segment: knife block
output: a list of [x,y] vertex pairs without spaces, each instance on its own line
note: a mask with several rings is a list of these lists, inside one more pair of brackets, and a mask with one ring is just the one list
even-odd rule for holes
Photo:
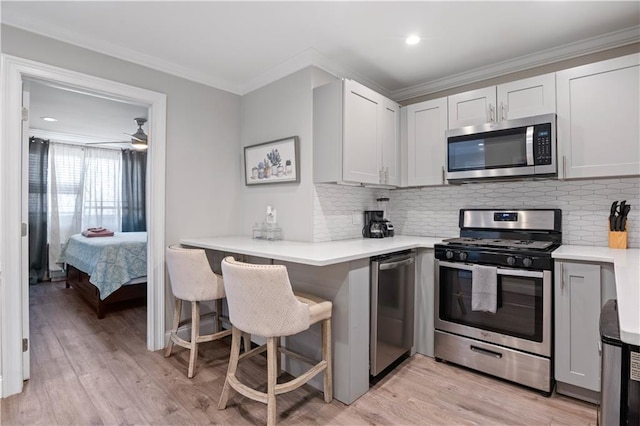
[[627,249],[628,237],[628,231],[613,231],[609,230],[608,237],[609,235],[609,248],[620,249]]

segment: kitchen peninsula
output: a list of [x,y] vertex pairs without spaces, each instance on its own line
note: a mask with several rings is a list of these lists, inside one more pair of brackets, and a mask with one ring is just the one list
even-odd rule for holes
[[[423,336],[430,334],[424,332],[425,327],[432,327],[433,313],[431,307],[433,303],[433,245],[440,242],[440,238],[401,236],[379,239],[356,239],[318,243],[256,240],[246,236],[182,239],[181,244],[216,251],[216,262],[228,254],[249,262],[282,264],[287,266],[290,279],[294,290],[318,296],[333,302],[333,313],[332,328],[334,355],[334,398],[348,405],[369,390],[369,327],[370,257],[410,249],[417,249],[416,282],[416,351],[432,356],[432,338],[428,343]],[[294,341],[286,342],[296,350],[310,357],[314,357],[318,344],[305,345],[305,341],[319,337],[319,330],[312,328]],[[307,367],[290,359],[282,366],[293,375],[303,372]],[[313,385],[321,389],[320,382],[311,381]]]
[[[247,236],[195,238],[182,239],[181,244],[215,251],[217,261],[230,254],[248,262],[282,264],[287,266],[294,290],[316,295],[333,302],[334,374],[334,396],[341,402],[350,404],[369,390],[369,313],[370,257],[410,249],[417,249],[416,270],[416,301],[415,352],[433,356],[433,245],[441,242],[441,238],[402,236],[379,239],[355,239],[318,243],[255,240]],[[554,252],[553,257],[558,260],[575,260],[610,263],[615,267],[615,290],[620,302],[619,307],[620,324],[623,341],[637,345],[640,340],[640,249],[619,250],[596,247],[563,245]],[[319,339],[319,330],[312,329],[299,341],[290,341],[294,348],[313,358],[318,344],[305,345],[305,339]],[[304,371],[304,366],[292,362],[284,365],[285,369],[295,375]],[[312,383],[320,389],[320,381]]]

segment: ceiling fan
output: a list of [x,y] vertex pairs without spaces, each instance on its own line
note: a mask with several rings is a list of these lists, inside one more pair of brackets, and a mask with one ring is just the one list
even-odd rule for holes
[[129,141],[118,141],[96,142],[90,142],[86,144],[117,144],[130,143],[134,148],[139,150],[143,150],[148,148],[148,139],[142,128],[143,125],[147,122],[147,118],[134,118],[134,120],[138,126],[138,128],[135,133],[131,134],[124,132],[123,133],[131,138]]

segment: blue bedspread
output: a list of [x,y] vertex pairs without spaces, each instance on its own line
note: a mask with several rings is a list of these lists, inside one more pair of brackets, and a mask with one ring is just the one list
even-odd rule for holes
[[147,272],[147,232],[116,232],[113,237],[98,237],[88,238],[78,234],[71,236],[62,250],[61,260],[90,275],[89,281],[100,290],[100,300],[104,299],[124,284],[133,279],[146,276]]

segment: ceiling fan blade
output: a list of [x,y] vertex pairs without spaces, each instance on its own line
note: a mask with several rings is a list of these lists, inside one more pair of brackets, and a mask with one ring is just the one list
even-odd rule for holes
[[98,144],[129,144],[132,142],[130,141],[107,141],[103,142],[89,142],[85,143],[85,145]]
[[125,135],[129,136],[133,139],[137,140],[138,141],[146,144],[147,142],[148,141],[140,138],[139,138],[132,134],[130,134],[123,132]]

